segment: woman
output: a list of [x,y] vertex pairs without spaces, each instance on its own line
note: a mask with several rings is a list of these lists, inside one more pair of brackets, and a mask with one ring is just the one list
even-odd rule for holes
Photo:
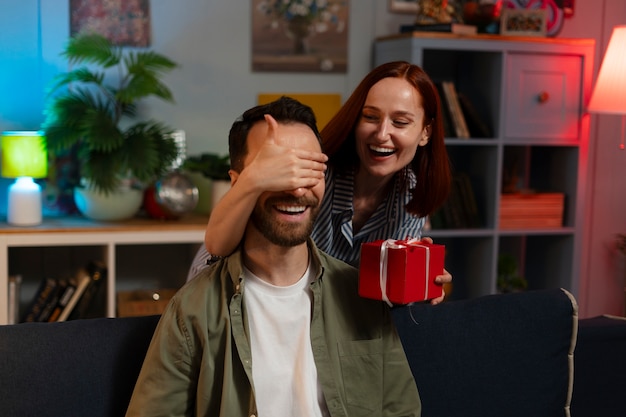
[[[421,68],[407,62],[399,61],[383,64],[368,73],[342,107],[321,132],[323,149],[328,156],[327,169],[325,156],[321,154],[288,152],[275,145],[270,128],[266,145],[212,212],[205,235],[205,247],[213,255],[225,255],[231,252],[241,240],[244,223],[240,219],[249,217],[258,195],[263,192],[312,186],[325,176],[326,188],[321,210],[311,236],[320,249],[357,267],[361,243],[379,239],[421,237],[425,218],[443,204],[450,190],[451,175],[444,137],[439,97],[434,83]],[[202,248],[193,262],[190,277],[204,266],[210,255]],[[439,283],[451,282],[451,277],[445,270],[443,275],[436,278]]]

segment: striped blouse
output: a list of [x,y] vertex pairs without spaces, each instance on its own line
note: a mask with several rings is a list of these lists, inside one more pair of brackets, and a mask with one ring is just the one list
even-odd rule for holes
[[[404,239],[414,237],[421,237],[425,219],[412,215],[404,209],[411,198],[410,191],[404,187],[403,181],[400,175],[396,175],[393,186],[392,191],[367,221],[358,233],[354,236],[352,227],[353,205],[354,173],[350,172],[341,175],[329,166],[326,172],[326,188],[321,209],[313,230],[312,237],[318,248],[329,254],[358,268],[360,256],[360,247],[362,243],[383,239]],[[211,263],[211,256],[202,244],[192,263],[187,280],[191,279],[202,269]],[[414,172],[408,171],[409,187],[414,187],[416,182]]]
[[[354,266],[358,267],[360,256],[360,247],[362,243],[369,242],[380,239],[405,239],[409,237],[420,237],[426,219],[413,216],[404,209],[411,198],[410,191],[404,187],[404,182],[399,174],[395,177],[392,190],[356,235],[352,229],[353,206],[354,172],[349,172],[342,176],[330,167],[326,171],[326,190],[319,216],[316,222],[312,237],[319,249]],[[408,181],[411,188],[415,186],[416,181],[413,172],[409,170]]]

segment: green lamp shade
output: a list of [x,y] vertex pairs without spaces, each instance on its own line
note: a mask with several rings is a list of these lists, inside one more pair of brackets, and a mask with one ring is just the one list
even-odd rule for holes
[[47,155],[45,144],[44,136],[42,132],[28,131],[8,131],[2,133],[1,144],[2,155],[1,168],[1,176],[7,178],[29,177],[34,178],[45,178],[47,175]]

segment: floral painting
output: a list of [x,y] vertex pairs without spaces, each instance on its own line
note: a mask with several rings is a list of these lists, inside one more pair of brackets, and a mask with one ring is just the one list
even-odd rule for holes
[[252,71],[267,72],[318,72],[345,73],[347,69],[347,59],[349,0],[252,0]]
[[116,45],[146,47],[150,45],[150,15],[149,0],[70,0],[70,35],[85,32],[96,32],[106,37]]

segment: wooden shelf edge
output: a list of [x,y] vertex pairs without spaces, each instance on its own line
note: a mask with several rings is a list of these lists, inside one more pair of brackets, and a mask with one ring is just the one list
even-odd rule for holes
[[114,222],[106,222],[89,220],[81,216],[74,216],[50,218],[44,218],[41,225],[25,227],[21,226],[13,226],[6,223],[0,224],[0,235],[5,234],[23,234],[71,232],[71,233],[106,232],[153,231],[151,230],[167,231],[187,231],[204,230],[208,220],[208,216],[196,214],[190,214],[175,220],[162,220],[146,218],[135,218],[124,221]]

